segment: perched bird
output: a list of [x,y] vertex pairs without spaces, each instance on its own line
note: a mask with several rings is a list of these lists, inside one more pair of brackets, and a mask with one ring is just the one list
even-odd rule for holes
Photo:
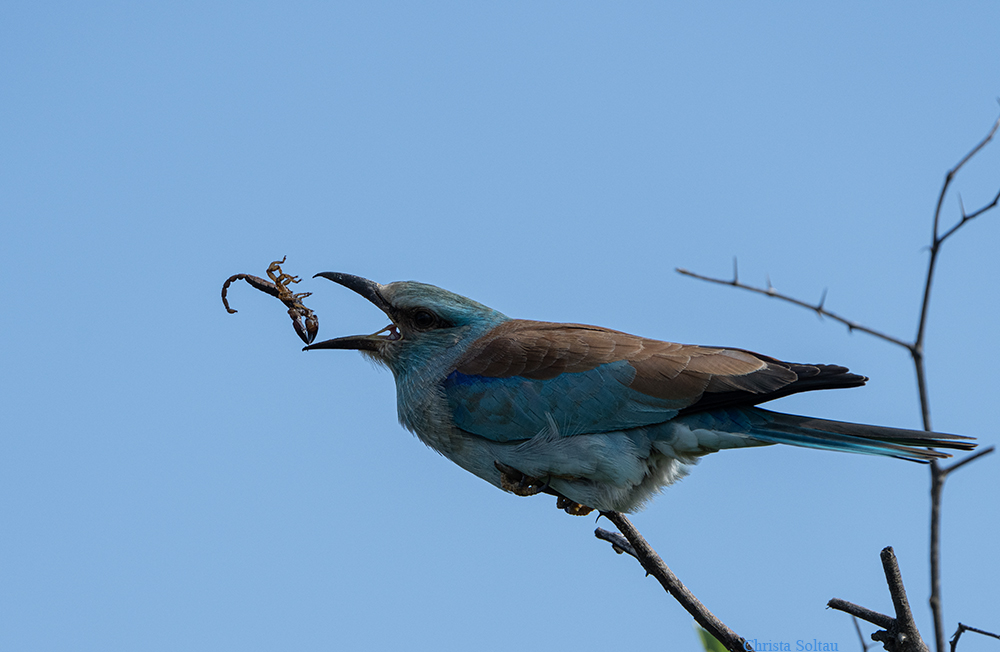
[[663,342],[595,326],[513,319],[480,303],[432,285],[408,281],[381,284],[350,274],[327,272],[316,274],[361,294],[386,314],[392,323],[375,334],[337,338],[313,344],[304,349],[356,349],[394,372],[399,421],[427,444],[463,468],[497,486],[525,496],[543,491],[559,496],[558,505],[570,513],[585,514],[592,509],[635,512],[664,487],[683,477],[698,457],[724,449],[777,444],[887,456],[922,462],[950,456],[930,447],[970,450],[976,445],[962,436],[833,421],[772,412],[755,405],[803,391],[863,386],[867,378],[838,365],[789,363],[745,350]]

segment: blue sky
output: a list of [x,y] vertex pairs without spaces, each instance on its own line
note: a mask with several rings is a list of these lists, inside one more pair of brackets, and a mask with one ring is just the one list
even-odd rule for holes
[[[240,284],[229,295],[240,314],[227,315],[218,297],[223,279],[237,272],[257,273],[285,254],[291,274],[343,271],[386,282],[408,278],[438,284],[520,318],[592,323],[671,341],[738,346],[793,361],[841,363],[872,378],[867,388],[786,398],[769,407],[793,413],[919,428],[915,386],[906,353],[792,307],[680,277],[675,266],[725,276],[738,255],[742,278],[814,300],[828,287],[828,308],[907,339],[915,329],[933,207],[945,172],[984,134],[1000,110],[999,7],[994,3],[713,4],[471,3],[180,3],[11,3],[0,26],[0,251],[3,263],[0,400],[0,648],[13,650],[536,649],[698,649],[690,617],[632,562],[593,538],[594,520],[558,513],[549,497],[520,498],[502,493],[430,451],[397,425],[392,377],[349,352],[303,352],[279,303]],[[764,641],[818,640],[857,649],[850,618],[824,608],[832,596],[890,611],[877,553],[888,544],[897,552],[920,626],[930,638],[927,566],[928,472],[914,463],[770,446],[712,455],[633,520],[687,585],[738,633]],[[944,250],[926,337],[934,426],[995,443],[996,340],[999,214],[969,224]],[[943,559],[946,621],[998,630],[997,457],[963,469],[946,487]],[[323,337],[375,331],[385,318],[362,299],[323,280],[307,280]],[[1000,185],[1000,143],[976,158],[954,187],[969,208],[990,200]],[[966,634],[961,651],[996,649],[992,642]],[[947,221],[959,214],[956,194],[945,203]]]

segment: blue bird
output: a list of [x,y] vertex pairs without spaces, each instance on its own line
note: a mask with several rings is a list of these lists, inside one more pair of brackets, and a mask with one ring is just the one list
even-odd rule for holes
[[950,457],[932,447],[968,450],[976,447],[969,437],[826,420],[773,412],[755,406],[761,403],[803,391],[863,386],[867,378],[838,365],[789,363],[741,349],[688,345],[652,340],[596,326],[513,319],[480,303],[432,285],[408,281],[381,284],[350,274],[326,272],[318,274],[365,297],[388,316],[391,325],[373,334],[338,338],[306,346],[304,350],[355,349],[391,370],[395,378],[399,421],[423,442],[468,471],[505,490],[524,496],[546,491],[559,497],[557,505],[572,514],[585,514],[593,509],[632,512],[685,474],[701,456],[724,449],[777,444],[886,456],[921,462]]

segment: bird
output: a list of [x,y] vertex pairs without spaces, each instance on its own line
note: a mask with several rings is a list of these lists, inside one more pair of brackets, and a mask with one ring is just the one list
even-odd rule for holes
[[340,337],[307,345],[303,350],[355,350],[392,371],[395,381],[399,422],[429,447],[490,484],[518,495],[553,494],[559,507],[576,516],[596,511],[636,512],[665,488],[685,476],[700,457],[722,450],[777,444],[884,456],[924,463],[951,456],[934,448],[969,450],[975,448],[972,437],[836,421],[781,413],[759,408],[759,404],[800,392],[862,386],[869,379],[838,365],[792,363],[739,348],[711,347],[660,341],[596,326],[515,319],[468,298],[433,285],[408,280],[381,284],[359,276],[334,271],[316,274],[356,292],[384,312],[391,324],[373,334]]

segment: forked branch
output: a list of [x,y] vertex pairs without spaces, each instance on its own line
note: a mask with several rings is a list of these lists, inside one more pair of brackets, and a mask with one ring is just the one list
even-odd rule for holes
[[899,569],[897,560],[891,547],[885,547],[880,554],[894,609],[895,617],[890,617],[843,600],[833,599],[829,601],[828,607],[842,611],[883,628],[871,635],[872,640],[879,641],[888,652],[928,652],[928,648],[923,641],[917,628],[911,612]]

